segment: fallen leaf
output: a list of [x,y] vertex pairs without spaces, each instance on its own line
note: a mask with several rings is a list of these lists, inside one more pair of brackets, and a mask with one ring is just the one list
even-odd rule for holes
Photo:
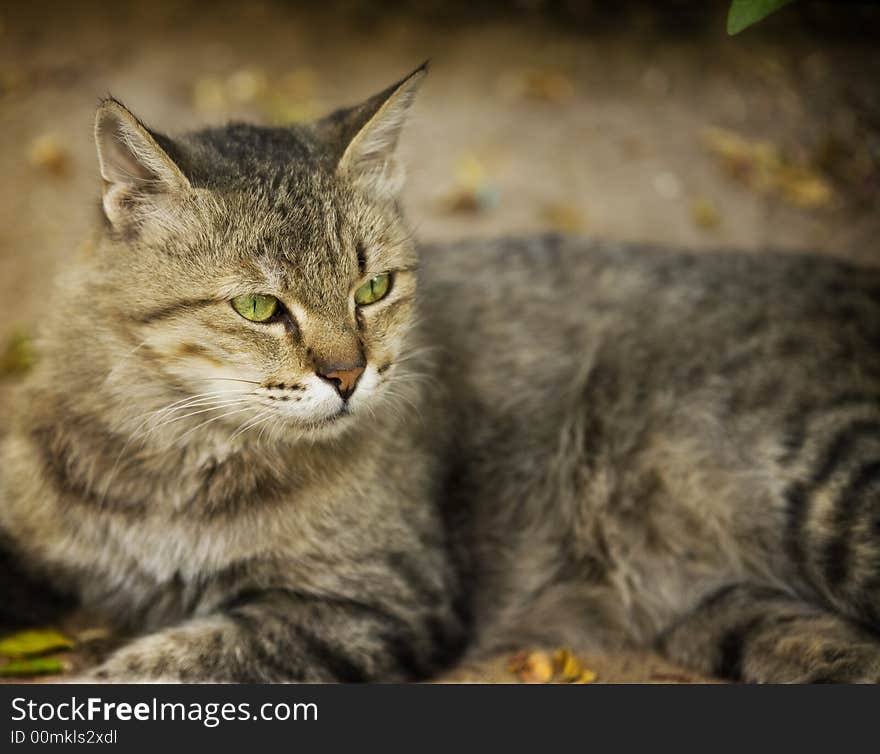
[[780,171],[778,178],[779,186],[783,196],[792,204],[806,209],[824,206],[831,201],[833,194],[830,184],[822,177],[804,168],[785,168]]
[[567,649],[557,649],[553,655],[553,661],[555,673],[564,681],[571,681],[581,676],[583,669],[582,665],[578,658]]
[[595,682],[597,678],[597,673],[591,670],[585,669],[578,677],[570,681],[570,683],[575,684],[590,684]]
[[598,676],[595,672],[584,667],[579,658],[568,649],[560,648],[551,653],[541,650],[532,651],[526,650],[513,655],[508,662],[508,670],[524,683],[534,683],[543,684],[554,683],[585,684],[594,682]]
[[267,75],[260,68],[244,68],[231,73],[226,82],[226,92],[231,100],[238,103],[248,103],[253,101],[264,94],[268,87]]
[[473,155],[465,155],[458,159],[456,167],[457,185],[443,201],[445,211],[453,213],[466,213],[477,214],[496,208],[500,201],[500,192],[497,186],[489,179],[486,168],[480,160]]
[[55,658],[38,657],[14,660],[0,666],[0,677],[9,677],[18,678],[52,674],[58,674],[66,672],[68,666],[60,660]]
[[576,92],[571,79],[560,71],[543,69],[532,69],[513,73],[509,73],[502,77],[500,87],[503,94],[509,98],[536,101],[554,104],[562,104],[571,100]]
[[586,222],[582,213],[575,205],[564,202],[554,202],[546,205],[542,208],[541,213],[542,219],[554,229],[563,232],[582,232],[586,227]]
[[57,137],[51,134],[46,134],[32,141],[29,151],[29,158],[31,165],[44,171],[57,176],[66,174],[70,168],[70,157],[68,151],[62,146]]
[[509,670],[517,676],[524,683],[546,684],[552,681],[554,673],[554,667],[552,657],[545,651],[525,651],[513,656],[508,665]]
[[69,649],[74,646],[74,642],[69,638],[54,629],[38,629],[23,631],[9,635],[0,640],[0,656],[15,658],[46,654],[52,652]]
[[715,230],[720,226],[721,220],[720,216],[714,202],[707,198],[702,196],[698,196],[693,198],[691,205],[691,212],[692,218],[696,226],[704,230]]
[[704,142],[708,150],[718,157],[731,178],[760,193],[777,196],[794,205],[806,209],[818,208],[828,205],[833,197],[833,190],[829,181],[809,164],[795,163],[785,159],[781,150],[771,142],[759,140],[750,140],[734,132],[718,128],[710,128],[704,132]]

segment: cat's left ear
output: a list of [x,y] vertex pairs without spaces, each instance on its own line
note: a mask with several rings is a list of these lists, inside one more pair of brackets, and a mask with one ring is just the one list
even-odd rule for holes
[[400,134],[405,123],[415,95],[427,72],[428,66],[427,61],[400,81],[356,107],[335,113],[318,124],[334,135],[340,155],[336,167],[338,173],[352,180],[374,195],[392,197],[396,196],[403,186],[405,175],[404,167],[395,154]]
[[100,170],[104,182],[103,205],[105,214],[112,225],[117,226],[136,221],[143,211],[167,198],[184,193],[192,187],[189,181],[159,141],[169,141],[160,135],[151,132],[123,105],[115,99],[106,99],[99,105],[95,122],[95,139]]

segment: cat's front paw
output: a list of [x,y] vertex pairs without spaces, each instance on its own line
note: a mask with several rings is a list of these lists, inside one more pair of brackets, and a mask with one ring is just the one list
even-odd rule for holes
[[230,655],[222,650],[228,643],[228,625],[221,620],[214,620],[205,618],[139,638],[119,648],[100,664],[87,673],[88,682],[101,683],[196,683],[222,680],[229,675],[223,659]]
[[208,631],[200,631],[191,626],[171,629],[142,637],[118,649],[98,665],[84,674],[82,682],[107,683],[159,683],[208,682],[212,680],[212,669],[217,661],[218,649],[215,635]]

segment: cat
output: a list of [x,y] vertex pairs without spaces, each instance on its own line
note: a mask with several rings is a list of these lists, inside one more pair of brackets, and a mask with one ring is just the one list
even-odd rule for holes
[[[404,174],[396,144],[426,69],[424,65],[380,94],[307,125],[267,128],[238,123],[169,137],[148,128],[114,98],[98,107],[95,134],[103,192],[95,244],[47,296],[37,366],[22,386],[2,449],[0,626],[10,631],[72,602],[113,622],[129,639],[88,672],[90,681],[391,681],[429,678],[458,661],[529,643],[564,644],[583,651],[649,647],[701,673],[750,682],[878,681],[880,661],[880,272],[808,254],[681,251],[550,234],[417,246],[400,212]],[[57,597],[27,598],[43,582]]]

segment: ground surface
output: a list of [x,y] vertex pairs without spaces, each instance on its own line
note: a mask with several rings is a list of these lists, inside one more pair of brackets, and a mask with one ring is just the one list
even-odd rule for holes
[[[724,35],[724,3],[572,3],[578,9],[540,0],[496,11],[493,3],[471,3],[452,13],[445,3],[412,2],[396,15],[365,2],[326,2],[320,10],[287,3],[208,4],[180,2],[0,6],[0,338],[30,327],[47,305],[47,287],[56,268],[74,253],[95,215],[98,181],[90,130],[96,98],[111,92],[154,127],[171,131],[235,117],[279,122],[310,117],[379,90],[430,56],[434,63],[403,146],[411,171],[405,204],[421,238],[433,239],[559,228],[610,237],[708,248],[720,246],[810,248],[868,263],[878,262],[880,147],[878,12],[871,9],[791,8],[734,40]],[[585,658],[603,680],[686,680],[690,677],[652,657]],[[510,680],[501,660],[490,667],[460,671],[456,678]],[[0,379],[0,412],[14,378]]]

